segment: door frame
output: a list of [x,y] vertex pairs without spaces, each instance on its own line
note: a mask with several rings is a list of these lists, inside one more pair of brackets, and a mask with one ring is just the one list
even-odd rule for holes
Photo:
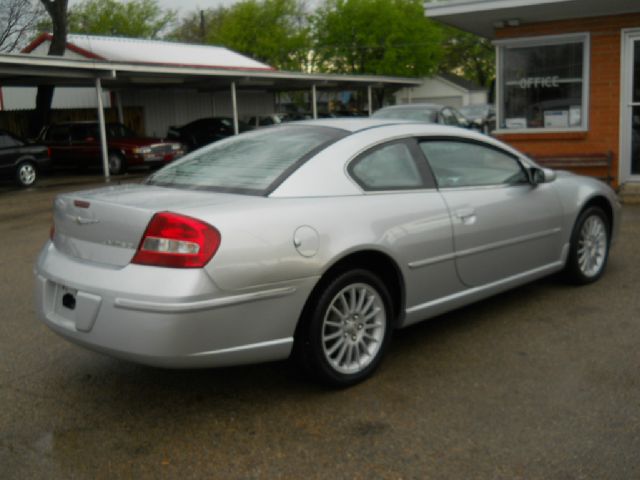
[[634,47],[640,48],[640,28],[621,29],[621,63],[620,104],[620,129],[619,133],[620,141],[619,150],[620,154],[619,159],[619,183],[622,184],[626,182],[640,182],[640,174],[631,174],[632,124],[632,106],[640,107],[640,102],[633,102],[633,94],[632,90],[633,84],[634,62]]

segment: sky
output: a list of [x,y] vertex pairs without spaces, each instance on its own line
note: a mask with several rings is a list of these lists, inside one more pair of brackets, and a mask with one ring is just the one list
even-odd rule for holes
[[[159,5],[163,8],[178,10],[179,15],[183,16],[196,10],[219,7],[220,6],[227,6],[236,2],[238,0],[158,0]],[[72,6],[75,4],[80,3],[81,0],[70,0],[68,5]]]
[[[178,10],[180,15],[184,15],[192,12],[195,10],[214,8],[221,6],[228,6],[237,2],[239,0],[158,0],[158,3],[164,8],[168,8]],[[308,0],[306,5],[312,7],[318,3],[314,0]],[[70,0],[71,5],[72,4],[79,0]]]
[[179,14],[183,15],[196,10],[219,7],[220,6],[227,6],[233,4],[237,0],[158,0],[158,3],[164,8],[168,8],[176,10],[179,10]]

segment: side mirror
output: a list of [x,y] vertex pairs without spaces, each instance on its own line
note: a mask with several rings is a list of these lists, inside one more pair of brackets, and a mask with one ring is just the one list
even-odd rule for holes
[[531,167],[529,170],[529,174],[530,180],[532,185],[536,185],[544,183],[550,183],[556,179],[556,174],[554,170],[549,169],[545,168]]

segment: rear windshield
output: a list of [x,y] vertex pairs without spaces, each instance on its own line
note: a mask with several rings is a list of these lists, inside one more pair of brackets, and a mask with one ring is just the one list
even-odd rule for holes
[[280,183],[308,158],[329,144],[346,135],[345,131],[332,128],[312,126],[287,126],[262,129],[246,133],[213,143],[190,154],[158,171],[147,179],[148,184],[179,188],[204,189],[263,195],[268,193]]
[[405,109],[401,108],[394,108],[392,109],[383,109],[374,113],[373,118],[388,119],[402,119],[411,120],[429,123],[437,123],[437,110],[425,109],[409,108]]

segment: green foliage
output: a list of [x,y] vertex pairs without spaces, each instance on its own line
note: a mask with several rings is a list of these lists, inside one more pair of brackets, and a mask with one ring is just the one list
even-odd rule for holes
[[115,36],[121,36],[143,38],[158,38],[159,35],[173,24],[176,18],[176,12],[171,10],[163,10],[158,4],[157,0],[128,0],[124,1],[110,0],[86,0],[70,8],[68,14],[68,28],[71,33],[97,34]]
[[181,42],[207,44],[208,33],[216,31],[220,28],[226,17],[227,8],[223,7],[218,8],[195,11],[183,18],[177,27],[167,35],[168,39]]
[[381,74],[401,76],[423,76],[436,72],[442,52],[440,28],[424,17],[423,0],[325,0],[312,19],[315,40],[314,49],[317,65],[321,71],[366,74]]
[[445,40],[443,47],[444,55],[439,71],[455,73],[475,82],[482,86],[488,87],[495,76],[495,49],[489,40],[451,27],[442,27]]
[[197,13],[185,19],[182,23],[169,37],[183,41],[202,41],[209,44],[221,45],[281,69],[306,69],[310,46],[308,25],[302,2],[298,0],[243,0],[227,8],[210,9],[203,12],[203,18]]
[[[440,72],[454,73],[487,87],[495,76],[495,50],[489,41],[453,28],[437,24],[424,17],[424,0],[322,0],[314,14],[306,13],[304,0],[241,0],[231,6],[197,11],[184,18],[167,37],[179,41],[223,46],[283,70],[320,71],[340,73],[371,74],[420,77]],[[162,9],[156,0],[84,0],[68,10],[69,32],[149,38],[158,38],[176,23],[176,11]],[[51,29],[51,23],[39,26]],[[47,7],[50,0],[42,0]],[[28,0],[10,0],[24,3]]]

